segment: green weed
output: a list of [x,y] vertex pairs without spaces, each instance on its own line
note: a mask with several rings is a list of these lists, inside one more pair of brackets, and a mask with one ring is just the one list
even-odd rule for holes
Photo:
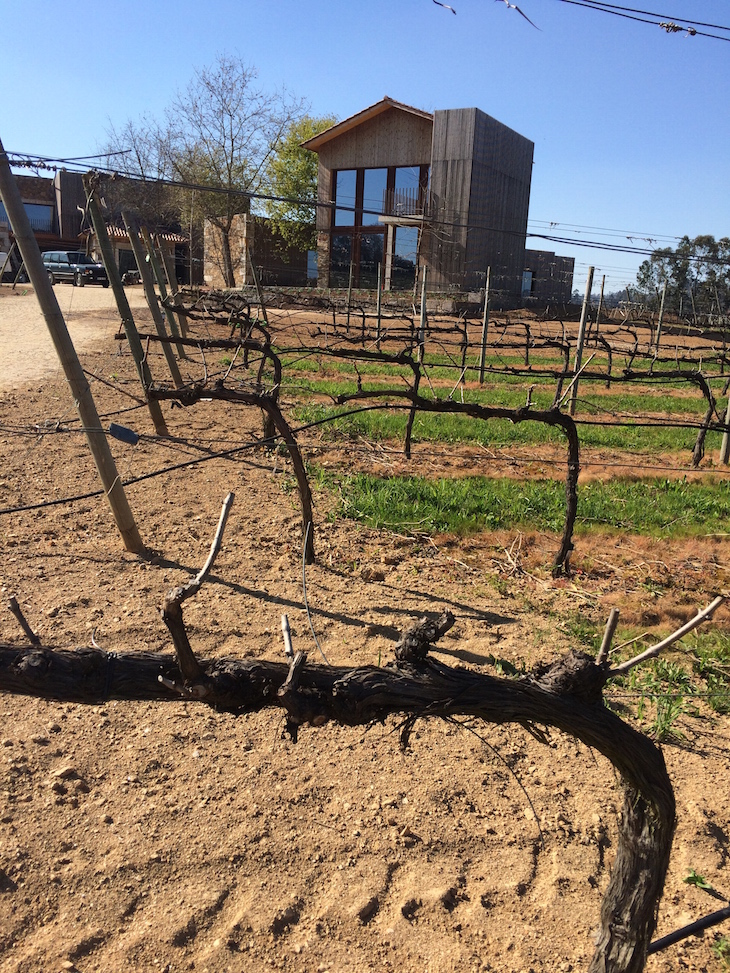
[[696,710],[687,700],[694,690],[688,672],[678,663],[659,658],[641,666],[631,670],[626,683],[627,688],[636,698],[636,715],[638,720],[649,724],[648,728],[652,735],[660,742],[672,739],[681,739],[684,735],[675,726],[677,719],[687,713],[695,714]]
[[683,880],[683,882],[694,886],[705,891],[715,891],[713,886],[702,876],[697,873],[694,869],[690,869],[689,873]]
[[[416,477],[381,478],[364,474],[334,476],[319,475],[320,486],[335,486],[341,497],[340,514],[374,527],[415,528],[427,532],[446,532],[465,535],[487,530],[518,529],[562,532],[565,518],[565,487],[560,481],[534,479],[523,481],[498,478],[474,477],[435,480]],[[625,481],[613,480],[604,483],[594,481],[583,485],[580,491],[576,529],[603,524],[611,528],[660,537],[688,536],[723,530],[730,516],[730,484],[709,481],[700,484],[660,480]]]
[[602,630],[582,614],[576,614],[564,620],[561,627],[569,638],[572,645],[579,646],[590,653],[595,654],[600,646],[602,638]]
[[[653,736],[659,740],[681,739],[683,735],[676,725],[681,716],[699,716],[699,703],[705,703],[717,713],[730,713],[730,665],[722,661],[730,659],[730,634],[713,630],[702,633],[694,633],[683,642],[686,653],[686,661],[659,657],[631,670],[625,680],[617,680],[617,697],[627,699],[638,720],[646,723]],[[703,887],[700,883],[703,879],[692,872],[685,881]],[[639,652],[641,646],[634,645],[632,651]]]
[[720,714],[730,713],[730,633],[718,630],[712,630],[703,632],[695,632],[686,637],[684,641],[694,657],[693,669],[698,678],[704,682],[706,703],[716,712]]
[[712,952],[720,961],[722,970],[730,970],[730,938],[723,936],[716,940],[712,947]]

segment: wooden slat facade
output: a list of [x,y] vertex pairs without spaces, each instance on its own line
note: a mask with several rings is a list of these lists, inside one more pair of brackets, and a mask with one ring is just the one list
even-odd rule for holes
[[425,252],[432,271],[430,280],[434,286],[470,291],[483,286],[487,266],[491,267],[491,284],[504,295],[519,296],[521,288],[534,144],[477,108],[435,111],[431,168],[431,191],[439,203]]
[[[335,171],[430,165],[430,188],[426,226],[420,248],[420,262],[429,266],[429,288],[470,291],[483,286],[486,268],[490,266],[494,286],[508,297],[520,299],[534,143],[476,108],[438,111],[431,115],[387,98],[304,143],[319,154],[319,199],[326,204],[333,203]],[[329,254],[332,213],[331,206],[322,205],[317,216],[320,282],[329,282]]]
[[[332,175],[334,171],[361,168],[378,168],[392,166],[411,166],[428,165],[431,159],[432,117],[423,113],[415,114],[396,107],[390,107],[374,116],[369,118],[356,127],[346,129],[342,134],[329,141],[324,142],[317,150],[319,155],[319,199],[325,202],[332,202]],[[317,230],[329,231],[331,223],[331,209],[324,206],[318,208]]]

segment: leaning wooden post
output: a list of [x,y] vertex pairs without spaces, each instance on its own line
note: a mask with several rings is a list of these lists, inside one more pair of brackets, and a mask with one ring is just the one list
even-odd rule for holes
[[147,393],[153,382],[149,367],[126,295],[114,256],[107,229],[97,202],[95,192],[89,178],[85,176],[84,181],[87,194],[88,209],[106,270],[117,305],[121,321],[143,390],[147,399],[147,403],[157,436],[168,436],[169,434],[159,402],[148,397]]
[[[181,337],[176,318],[167,303],[168,296],[165,275],[156,253],[154,245],[148,230],[144,227],[140,227],[140,234],[149,258],[149,262],[158,288],[165,316],[171,332],[176,339]],[[176,343],[177,354],[179,358],[188,358],[184,345]]]
[[574,366],[574,378],[571,393],[569,412],[572,417],[575,413],[577,400],[578,382],[578,377],[581,367],[587,317],[593,280],[594,267],[590,266],[588,272],[585,295],[581,314]]
[[130,552],[141,554],[145,549],[130,508],[93,399],[89,385],[78,358],[55,294],[46,270],[7,157],[0,140],[0,197],[8,214],[22,258],[39,303],[70,389],[109,503],[125,547]]
[[[175,272],[174,262],[169,253],[164,247],[161,240],[158,239],[158,247],[167,279],[168,284],[175,306],[180,308],[182,301]],[[188,336],[187,321],[185,316],[181,311],[177,311],[177,318],[181,335],[184,339]]]
[[[143,285],[147,301],[158,335],[165,340],[168,336],[159,306],[149,265],[146,260],[144,252],[138,235],[131,224],[128,214],[123,211],[122,216],[130,241]],[[162,341],[163,352],[174,384],[178,389],[184,384],[175,358],[170,345],[167,341]]]
[[426,322],[426,299],[427,277],[427,267],[425,264],[423,268],[421,294],[420,315],[419,324],[418,347],[418,362],[423,363],[424,357]]
[[667,286],[668,282],[665,280],[662,292],[655,342],[655,354],[658,354],[662,331],[665,302],[667,291]]
[[488,334],[489,310],[489,299],[490,281],[491,265],[486,268],[485,289],[482,326],[480,358],[480,383],[484,382],[485,369],[486,349]]

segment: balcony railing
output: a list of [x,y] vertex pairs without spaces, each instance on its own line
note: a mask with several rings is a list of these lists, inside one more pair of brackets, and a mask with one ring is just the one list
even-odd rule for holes
[[52,216],[48,217],[38,217],[30,216],[29,219],[30,225],[34,232],[51,233],[53,232],[53,220]]
[[401,217],[405,219],[429,219],[435,208],[433,196],[429,191],[415,187],[404,189],[385,190],[383,196],[383,215],[391,217]]

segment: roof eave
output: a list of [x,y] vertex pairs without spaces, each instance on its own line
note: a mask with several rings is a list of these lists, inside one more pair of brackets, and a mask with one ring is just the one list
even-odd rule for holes
[[302,147],[316,152],[324,145],[333,139],[341,136],[367,121],[388,110],[394,109],[403,111],[429,121],[433,121],[433,114],[386,97],[379,102],[332,126],[321,133],[301,143]]

